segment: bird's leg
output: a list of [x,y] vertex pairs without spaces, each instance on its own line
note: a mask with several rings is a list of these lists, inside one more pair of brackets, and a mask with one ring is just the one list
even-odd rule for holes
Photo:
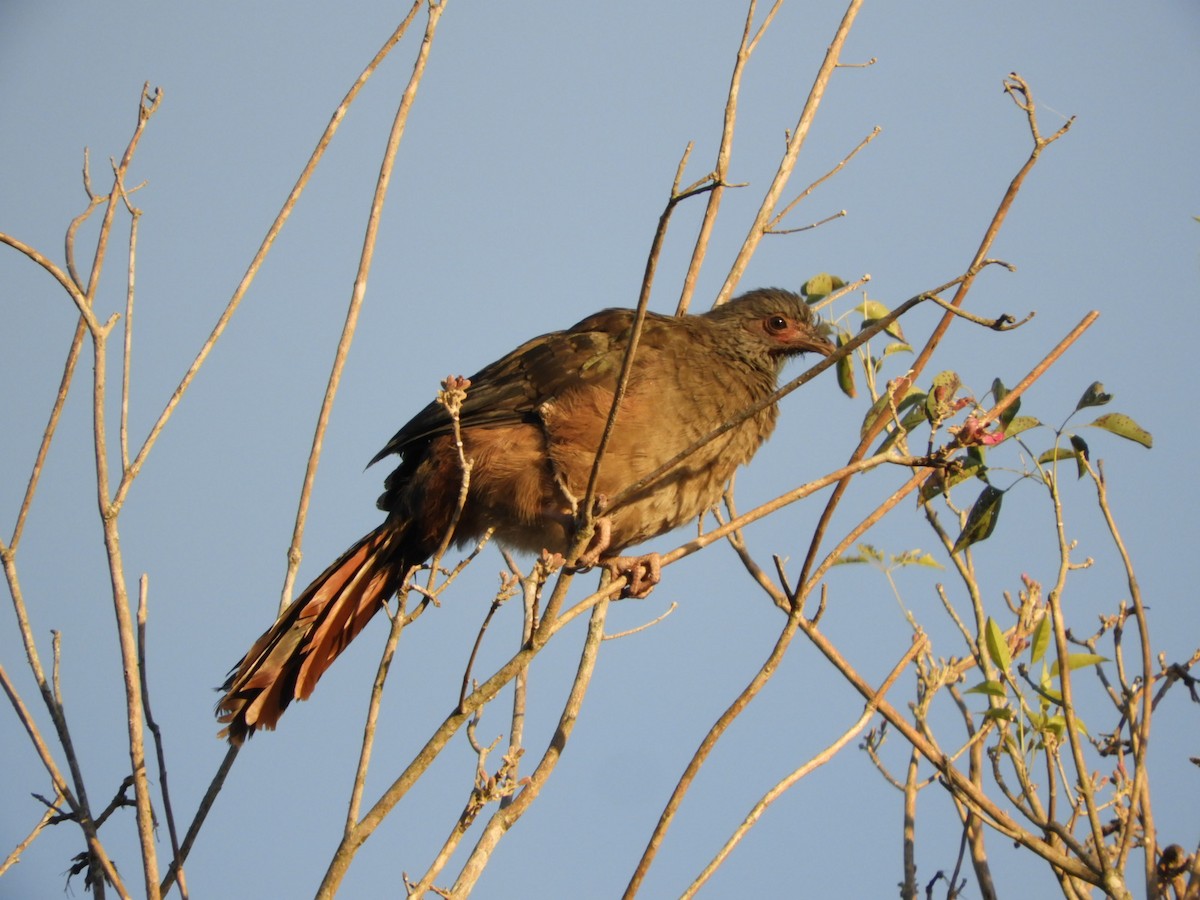
[[612,543],[612,518],[603,514],[607,505],[607,496],[598,493],[594,507],[593,534],[588,546],[576,561],[576,568],[585,569],[600,564],[614,577],[625,576],[626,584],[621,593],[621,597],[641,599],[647,596],[661,580],[661,557],[656,552],[639,556],[604,556]]
[[604,552],[612,545],[612,521],[611,517],[604,515],[608,501],[607,495],[603,493],[597,493],[593,503],[592,516],[592,524],[593,532],[587,546],[575,562],[576,566],[581,569],[588,569],[602,562]]
[[[574,567],[580,570],[590,569],[600,562],[602,554],[611,544],[612,523],[610,518],[602,515],[607,502],[606,494],[600,493],[595,497],[592,513],[592,524],[593,532],[586,548],[574,562]],[[580,514],[581,501],[569,489],[566,479],[556,467],[552,467],[554,483],[567,502],[568,510],[556,514],[561,517],[570,534],[570,529],[577,529],[583,520]]]
[[[615,577],[624,576],[628,580],[622,592],[621,597],[640,599],[646,597],[661,579],[661,559],[657,552],[640,556],[604,556],[612,544],[612,518],[603,514],[607,504],[607,497],[603,494],[598,494],[594,503],[592,524],[593,532],[586,548],[573,562],[572,568],[577,571],[583,571],[600,564]],[[565,485],[559,484],[574,508],[578,509],[578,501],[567,493]],[[577,517],[565,513],[563,518],[575,522]]]
[[612,523],[610,518],[602,516],[595,519],[593,523],[594,531],[586,549],[580,555],[574,563],[579,569],[588,569],[601,562],[603,553],[611,544]]

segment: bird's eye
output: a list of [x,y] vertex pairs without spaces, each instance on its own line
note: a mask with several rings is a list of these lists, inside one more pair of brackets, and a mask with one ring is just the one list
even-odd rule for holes
[[770,333],[777,334],[785,331],[788,327],[788,321],[784,316],[778,315],[773,315],[768,318],[766,322],[767,329]]

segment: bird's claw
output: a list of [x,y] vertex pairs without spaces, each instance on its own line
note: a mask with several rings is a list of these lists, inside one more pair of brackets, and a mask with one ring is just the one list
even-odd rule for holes
[[[621,593],[622,598],[644,599],[661,580],[661,557],[656,552],[640,556],[604,556],[605,551],[612,545],[612,522],[608,516],[599,516],[594,521],[594,532],[586,550],[575,560],[573,568],[580,572],[601,564],[614,577],[626,577],[626,584]],[[602,497],[598,502],[603,503]]]
[[657,553],[650,553],[641,556],[629,557],[620,556],[604,559],[603,564],[613,577],[625,576],[626,584],[621,593],[622,598],[644,599],[661,580],[661,556]]

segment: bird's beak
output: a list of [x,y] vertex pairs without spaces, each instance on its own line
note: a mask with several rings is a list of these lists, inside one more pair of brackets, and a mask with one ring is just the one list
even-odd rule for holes
[[833,354],[836,349],[835,344],[827,337],[828,325],[822,324],[815,324],[811,331],[810,338],[799,342],[801,352],[815,352],[827,357]]

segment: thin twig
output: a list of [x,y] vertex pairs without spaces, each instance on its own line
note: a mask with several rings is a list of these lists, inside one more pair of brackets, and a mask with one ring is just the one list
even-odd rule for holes
[[65,798],[84,835],[91,852],[105,870],[115,876],[115,869],[99,841],[81,768],[68,725],[60,693],[47,677],[41,663],[30,625],[15,561],[11,549],[0,546],[0,560],[3,564],[27,659],[65,755],[75,792],[69,788],[39,730],[2,666],[0,666],[0,680],[48,773],[57,792]]
[[202,799],[176,856],[169,867],[159,888],[159,896],[165,896],[175,882],[178,870],[185,862],[214,802],[217,795],[223,787],[226,778],[241,748],[241,744],[230,744],[224,757]]
[[7,870],[20,861],[24,852],[33,842],[56,815],[55,807],[63,796],[57,793],[51,807],[46,809],[41,818],[33,827],[27,836],[19,842],[0,865],[0,878]]
[[502,581],[501,589],[490,605],[484,619],[479,628],[465,667],[460,692],[460,705],[465,698],[471,683],[471,673],[485,634],[495,614],[500,608],[504,602],[511,598],[516,585],[514,581]]
[[54,787],[57,796],[65,800],[74,815],[78,816],[79,804],[73,795],[48,746],[43,738],[31,713],[20,696],[2,664],[0,664],[0,684],[14,709],[18,720],[22,724]]
[[47,257],[35,248],[4,232],[0,232],[0,243],[6,244],[43,268],[65,289],[80,313],[81,317],[91,332],[97,330],[101,327],[94,316],[85,293],[75,284],[73,280]]
[[1068,743],[1072,754],[1077,782],[1092,832],[1093,850],[1091,860],[1099,869],[1106,889],[1115,875],[1105,848],[1103,829],[1098,817],[1094,788],[1083,753],[1075,704],[1061,599],[1069,569],[1070,549],[1065,533],[1060,496],[1057,489],[1057,477],[1052,477],[1047,481],[1051,496],[1058,541],[1059,561],[1056,582],[1046,595],[1053,629],[1055,647],[1059,665],[1059,687],[1062,699],[1061,703]]
[[574,681],[560,716],[558,724],[538,764],[522,788],[506,806],[497,809],[489,820],[461,871],[452,891],[454,896],[466,896],[471,892],[499,841],[529,808],[556,767],[569,740],[593,674],[603,636],[608,604],[605,600],[594,607]]
[[[394,118],[370,211],[359,265],[345,324],[315,432],[288,558],[289,564],[281,603],[286,604],[290,598],[292,582],[298,565],[309,496],[316,469],[328,416],[365,291],[381,215],[397,151],[428,60],[437,26],[446,5],[445,1],[428,3],[425,33],[415,59],[413,69]],[[335,853],[317,896],[332,896],[362,841],[357,839],[363,823],[352,824],[348,819],[344,836]],[[399,40],[422,4],[417,0],[407,17],[352,90],[353,94],[394,43]]]
[[[167,824],[173,859],[180,859],[180,847],[169,789],[164,744],[161,731],[152,714],[149,695],[149,684],[146,662],[146,630],[148,587],[148,576],[144,573],[139,580],[139,601],[137,611],[138,667],[141,679],[142,699],[146,725],[150,730],[154,741],[164,815]],[[187,900],[188,894],[184,872],[181,865],[177,872],[177,879],[183,900]]]
[[[112,862],[98,837],[96,825],[85,802],[75,797],[57,766],[30,713],[17,692],[4,667],[0,664],[0,686],[7,696],[50,777],[57,795],[65,799],[72,811],[73,817],[83,831],[91,857],[100,867],[108,880],[123,898],[129,895]],[[82,778],[76,771],[77,763],[71,754],[73,777],[78,777],[77,785],[82,791]],[[101,897],[104,890],[100,886]]]
[[81,317],[77,323],[63,368],[63,372],[47,424],[43,433],[13,530],[12,536],[8,549],[12,554],[16,553],[52,440],[55,434],[68,395],[69,389],[82,347],[87,328],[85,320]]
[[799,119],[787,140],[785,154],[770,185],[767,189],[760,207],[716,299],[717,305],[731,298],[735,289],[767,229],[770,220],[790,177],[833,72],[836,68],[845,41],[862,4],[862,0],[851,0],[830,44],[810,90]]
[[[396,649],[406,622],[405,610],[407,593],[403,585],[399,593],[396,613],[390,615],[390,628],[372,686],[359,756],[343,831],[344,835],[351,833],[359,817],[361,802],[371,758],[382,694]],[[408,584],[415,574],[415,567],[406,574],[403,584]]]
[[128,428],[130,379],[131,373],[133,315],[135,292],[136,256],[139,221],[142,214],[141,210],[133,206],[125,190],[123,172],[114,166],[115,188],[120,194],[131,217],[128,256],[126,301],[123,334],[122,371],[119,436],[122,468],[127,470],[129,463]]
[[903,790],[904,802],[903,807],[904,813],[902,834],[903,854],[903,879],[900,886],[900,895],[903,900],[916,900],[917,891],[915,850],[916,804],[918,792],[917,779],[920,755],[914,747],[910,753]]
[[426,588],[429,597],[436,603],[435,583],[441,560],[452,542],[468,498],[474,461],[466,457],[461,428],[460,413],[470,385],[470,380],[460,376],[452,376],[445,379],[437,396],[437,401],[447,412],[451,418],[452,432],[460,476],[459,489],[449,522],[440,542],[429,560],[429,577]]
[[630,900],[636,895],[658,852],[678,809],[704,762],[729,726],[753,700],[770,679],[786,652],[799,627],[801,617],[797,608],[790,614],[771,651],[750,681],[712,726],[689,761],[676,786],[667,802],[623,893],[624,900]]
[[992,319],[979,316],[957,307],[938,297],[930,297],[932,301],[948,312],[956,316],[989,329],[1002,332],[1013,330],[1022,326],[1034,318],[1036,313],[1032,311],[1021,320],[1017,320],[1009,314],[1004,314]]
[[678,602],[672,601],[668,608],[658,616],[651,620],[633,628],[613,633],[608,633],[603,636],[603,640],[608,641],[622,638],[636,634],[655,626],[664,620],[678,608]]
[[[1135,724],[1132,720],[1134,714],[1131,699],[1130,734],[1136,737],[1133,748],[1134,768],[1131,797],[1138,806],[1138,813],[1142,823],[1141,843],[1145,858],[1147,897],[1156,886],[1157,878],[1155,870],[1157,839],[1147,785],[1146,759],[1150,733],[1150,721],[1154,706],[1151,697],[1153,678],[1149,633],[1143,600],[1130,555],[1111,511],[1102,462],[1098,462],[1095,470],[1085,458],[1084,463],[1087,467],[1097,490],[1097,501],[1123,565],[1139,635],[1142,668],[1140,714]],[[1127,825],[1122,835],[1115,864],[1117,872],[1123,871],[1128,854],[1132,846],[1135,829]]]
[[[803,229],[778,229],[779,224],[801,201],[812,194],[815,189],[841,171],[849,162],[854,157],[881,133],[881,126],[875,126],[872,131],[831,169],[811,184],[769,221],[765,227],[766,233],[777,234],[785,234],[814,227],[813,225],[807,226]],[[824,221],[846,215],[844,210]]]
[[[321,407],[305,474],[289,556],[289,565],[281,598],[281,611],[290,601],[292,584],[298,562],[309,500],[328,422],[365,293],[376,244],[379,224],[396,157],[431,47],[433,32],[443,4],[430,5],[425,37],[419,49],[413,70],[394,117],[368,215],[359,265],[334,361]],[[344,837],[352,834],[356,826],[372,750],[382,693],[400,636],[408,619],[405,613],[405,590],[402,586],[399,601],[373,684],[360,754],[343,833]],[[453,538],[453,531],[466,499],[471,465],[463,456],[461,436],[458,430],[458,410],[465,395],[466,379],[447,378],[438,397],[453,417],[462,474],[461,490],[453,518],[431,563],[428,590],[432,595],[439,560]],[[376,64],[407,29],[419,6],[419,1],[371,64]],[[408,585],[416,571],[415,567],[405,575],[403,584]]]

